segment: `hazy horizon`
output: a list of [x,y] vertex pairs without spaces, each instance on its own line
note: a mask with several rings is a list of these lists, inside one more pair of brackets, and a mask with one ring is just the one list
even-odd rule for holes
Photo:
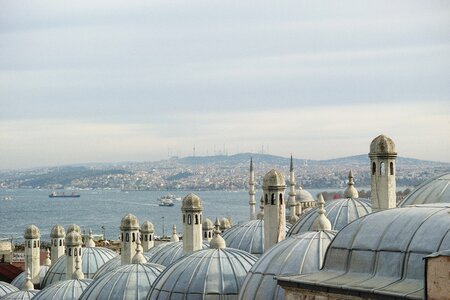
[[381,133],[394,139],[399,156],[450,163],[450,3],[442,1],[320,1],[285,1],[232,2],[210,1],[101,1],[0,0],[0,169],[18,169],[97,162],[156,161],[172,156],[191,156],[195,149],[196,157],[222,153],[263,152],[277,156],[321,160],[368,153],[370,142]]

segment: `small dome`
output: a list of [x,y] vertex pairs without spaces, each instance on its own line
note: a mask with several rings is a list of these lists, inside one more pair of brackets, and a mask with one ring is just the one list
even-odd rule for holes
[[220,219],[220,225],[219,225],[221,230],[224,231],[222,230],[228,229],[232,227],[231,224],[230,220],[227,218],[224,217]]
[[124,265],[102,276],[95,279],[91,284],[83,293],[79,299],[117,299],[145,299],[152,285],[159,275],[161,274],[165,267],[157,264],[141,263],[136,264],[130,264]]
[[299,188],[296,192],[296,197],[295,197],[297,202],[315,202],[314,198],[313,197],[310,192],[301,188]]
[[39,239],[40,237],[40,231],[36,225],[32,224],[33,225],[28,225],[25,230],[24,234],[24,238],[27,239]]
[[285,179],[281,172],[278,171],[274,169],[273,169],[267,173],[264,177],[263,182],[263,188],[276,187],[284,187],[286,186],[285,181]]
[[141,228],[141,232],[147,234],[155,233],[154,232],[154,226],[151,222],[147,221],[146,221],[142,224]]
[[207,218],[202,224],[202,229],[205,230],[213,230],[214,228],[214,226],[211,220]]
[[203,210],[202,209],[202,202],[200,198],[195,194],[194,193],[190,193],[182,199],[182,210],[187,209]]
[[65,232],[64,228],[60,225],[55,225],[51,230],[50,238],[64,238],[65,236]]
[[[325,201],[324,208],[326,210],[325,215],[330,222],[332,227],[331,230],[340,230],[349,223],[363,216],[372,212],[371,203],[369,199],[360,198],[356,199],[346,198],[341,198],[341,199]],[[292,226],[287,234],[289,236],[303,232],[312,231],[312,226],[314,222],[319,216],[318,212],[319,208],[317,207],[303,213],[297,223]]]
[[[27,272],[23,272],[14,278],[14,279],[11,283],[12,285],[16,287],[20,290],[23,286],[26,281],[27,274],[25,273]],[[40,283],[42,283],[45,277],[45,276],[49,269],[49,266],[40,266],[39,276],[40,280]]]
[[137,217],[130,213],[128,214],[122,218],[121,223],[120,230],[124,231],[129,230],[139,230],[139,222],[137,218]]
[[450,173],[438,176],[427,181],[420,185],[411,192],[404,200],[399,203],[398,207],[405,207],[409,205],[423,204],[440,203],[450,203]]
[[29,300],[31,299],[41,291],[38,290],[20,290],[8,294],[2,297],[1,299],[4,300]]
[[377,137],[371,142],[370,147],[370,151],[369,156],[372,155],[397,155],[395,147],[395,145],[392,139],[382,134]]
[[80,234],[76,231],[72,231],[68,233],[65,238],[65,243],[66,247],[74,247],[81,246],[82,244],[82,238]]
[[[185,255],[183,251],[183,244],[182,240],[177,242],[173,242],[163,243],[157,246],[152,248],[146,252],[146,255],[148,263],[154,263],[162,265],[167,267],[172,263]],[[202,242],[202,248],[205,249],[209,248],[208,243]]]
[[175,295],[180,299],[236,299],[244,279],[250,269],[257,259],[256,257],[244,251],[228,248],[223,249],[208,249],[197,251],[177,261],[167,268],[158,278],[149,292],[147,299],[169,299]]
[[79,226],[75,224],[71,224],[70,226],[69,224],[66,234],[68,234],[73,231],[75,231],[81,234],[81,230]]
[[19,291],[19,289],[15,286],[6,282],[2,281],[0,281],[0,298],[5,295],[16,291]]
[[[82,254],[81,258],[82,260],[82,264],[81,269],[86,279],[87,278],[92,278],[99,268],[111,259],[117,256],[117,253],[109,249],[100,247],[95,247],[91,248],[81,248]],[[50,268],[45,276],[44,280],[41,281],[41,287],[45,287],[55,282],[66,280],[66,256],[61,256]]]
[[[100,277],[105,274],[118,268],[122,266],[121,262],[121,258],[120,255],[118,255],[108,261],[99,268],[92,278],[95,279]],[[148,263],[149,261],[149,257],[148,253],[144,252],[141,252]]]
[[239,299],[284,299],[284,289],[278,286],[274,276],[290,274],[303,274],[318,271],[322,265],[323,260],[328,246],[330,244],[336,233],[332,231],[314,231],[292,236],[280,242],[271,248],[265,253],[261,257],[250,270],[243,284],[239,295]]
[[67,280],[61,281],[46,287],[37,294],[32,300],[77,300],[85,289],[92,283],[93,279],[73,279],[71,280]]

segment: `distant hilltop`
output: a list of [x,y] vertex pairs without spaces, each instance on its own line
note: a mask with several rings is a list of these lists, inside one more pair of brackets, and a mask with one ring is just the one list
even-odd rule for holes
[[[256,187],[260,186],[263,174],[273,168],[278,169],[288,175],[290,158],[258,153],[241,153],[233,155],[195,156],[181,158],[173,157],[169,159],[151,162],[90,163],[67,166],[41,168],[29,170],[12,170],[0,172],[0,188],[35,188],[58,189],[62,188],[81,189],[159,190],[240,190],[247,189],[249,166],[250,157],[254,163]],[[351,168],[355,175],[356,185],[360,187],[370,186],[369,161],[367,154],[324,160],[309,160],[297,158],[293,159],[297,182],[305,188],[333,188],[337,189],[345,187],[348,172]],[[410,158],[397,157],[397,186],[414,186],[434,176],[450,171],[450,163],[428,161]]]

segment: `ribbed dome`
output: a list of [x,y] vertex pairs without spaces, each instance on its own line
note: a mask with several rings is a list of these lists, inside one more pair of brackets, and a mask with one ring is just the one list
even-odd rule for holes
[[[12,285],[16,287],[20,290],[23,286],[26,280],[27,275],[26,272],[21,272],[11,283]],[[49,269],[49,266],[40,266],[39,276],[40,280],[39,279],[40,283],[42,283],[45,277],[45,276]]]
[[427,181],[420,185],[409,194],[397,207],[404,207],[410,205],[422,204],[439,203],[450,203],[450,173],[438,176]]
[[27,226],[24,232],[24,238],[27,239],[39,239],[40,237],[40,231],[36,225],[32,224]]
[[120,229],[123,230],[138,230],[139,228],[139,222],[137,218],[137,217],[130,213],[131,214],[128,214],[122,218],[121,223]]
[[220,219],[220,229],[223,231],[232,227],[229,219],[224,217]]
[[80,298],[80,299],[114,299],[118,300],[121,299],[125,300],[132,299],[138,300],[141,299],[145,299],[152,285],[156,279],[166,267],[157,264],[141,263],[137,264],[130,264],[124,265],[102,276],[95,279],[91,284],[83,293]]
[[146,234],[149,233],[154,233],[154,226],[151,222],[147,221],[146,221],[142,224],[141,228],[141,232]]
[[51,230],[50,238],[64,238],[65,236],[65,232],[64,228],[60,225],[55,225]]
[[202,224],[202,229],[205,230],[210,230],[214,229],[214,225],[211,220],[207,218]]
[[295,198],[297,202],[313,202],[315,201],[312,195],[307,191],[301,188],[299,188],[296,192],[296,196]]
[[4,300],[29,300],[31,299],[41,291],[37,290],[31,290],[23,291],[25,290],[20,290],[8,294],[2,297],[1,299]]
[[[360,198],[356,199],[346,198],[326,201],[324,207],[326,211],[325,215],[331,223],[332,226],[332,230],[339,230],[349,223],[363,216],[372,212],[370,199]],[[290,229],[286,235],[289,236],[303,232],[312,231],[312,226],[315,220],[319,216],[317,207],[308,211],[301,216],[297,223],[294,224]]]
[[[120,267],[121,265],[121,259],[120,255],[117,256],[111,259],[100,267],[97,271],[92,278],[95,279],[102,276],[103,275]],[[149,257],[148,253],[144,252],[141,252],[142,256],[143,255],[148,263]]]
[[346,293],[356,291],[360,297],[380,298],[411,299],[424,299],[424,257],[430,254],[450,248],[450,204],[433,204],[420,206],[390,209],[367,215],[356,220],[338,232],[327,251],[322,271],[302,276],[299,280],[303,283],[319,286],[325,290],[329,288],[344,288]]
[[19,291],[19,289],[15,286],[6,282],[2,281],[0,281],[0,297],[1,297],[7,294],[17,291]]
[[369,156],[374,155],[397,155],[395,145],[392,139],[382,134],[377,137],[371,142],[370,147],[370,151]]
[[147,298],[148,299],[237,299],[238,294],[244,279],[250,269],[257,259],[256,257],[244,251],[230,248],[222,249],[208,249],[197,251],[177,261],[170,266],[162,273],[154,284]]
[[[118,255],[110,249],[99,247],[94,247],[92,248],[82,248],[82,267],[81,269],[84,274],[85,278],[92,278],[95,272],[104,264],[111,259]],[[66,256],[61,256],[51,268],[50,268],[41,284],[41,287],[45,287],[55,282],[66,280]]]
[[202,209],[202,202],[200,198],[195,194],[194,193],[190,193],[182,199],[182,210],[187,209],[203,210]]
[[73,279],[71,280],[64,280],[48,286],[39,292],[32,300],[78,300],[83,291],[90,285],[93,280],[91,279]]
[[274,169],[273,169],[270,171],[264,176],[263,181],[263,188],[285,186],[285,181],[284,177],[281,172],[278,171]]
[[273,276],[291,274],[303,274],[318,271],[322,265],[326,250],[336,233],[332,231],[317,231],[313,232],[307,232],[297,235],[292,236],[280,242],[268,250],[255,264],[250,270],[243,284],[238,299],[284,299],[284,291],[277,283]]
[[69,224],[66,234],[67,234],[73,231],[75,231],[81,234],[81,230],[79,226],[75,224],[71,224],[70,226]]
[[[178,259],[184,256],[183,249],[183,244],[182,240],[177,242],[173,242],[163,243],[157,246],[152,248],[146,252],[148,260],[148,263],[154,263],[162,265],[167,267],[172,263]],[[202,242],[202,248],[205,249],[209,248],[208,243]]]

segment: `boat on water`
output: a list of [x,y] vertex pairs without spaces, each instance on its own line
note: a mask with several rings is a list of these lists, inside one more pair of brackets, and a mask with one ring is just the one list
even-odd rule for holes
[[71,194],[65,194],[64,192],[60,193],[57,193],[53,191],[49,196],[51,198],[77,198],[81,196],[73,191]]
[[162,196],[158,198],[159,202],[159,206],[174,206],[173,197],[169,196],[171,195],[165,195],[167,196]]

